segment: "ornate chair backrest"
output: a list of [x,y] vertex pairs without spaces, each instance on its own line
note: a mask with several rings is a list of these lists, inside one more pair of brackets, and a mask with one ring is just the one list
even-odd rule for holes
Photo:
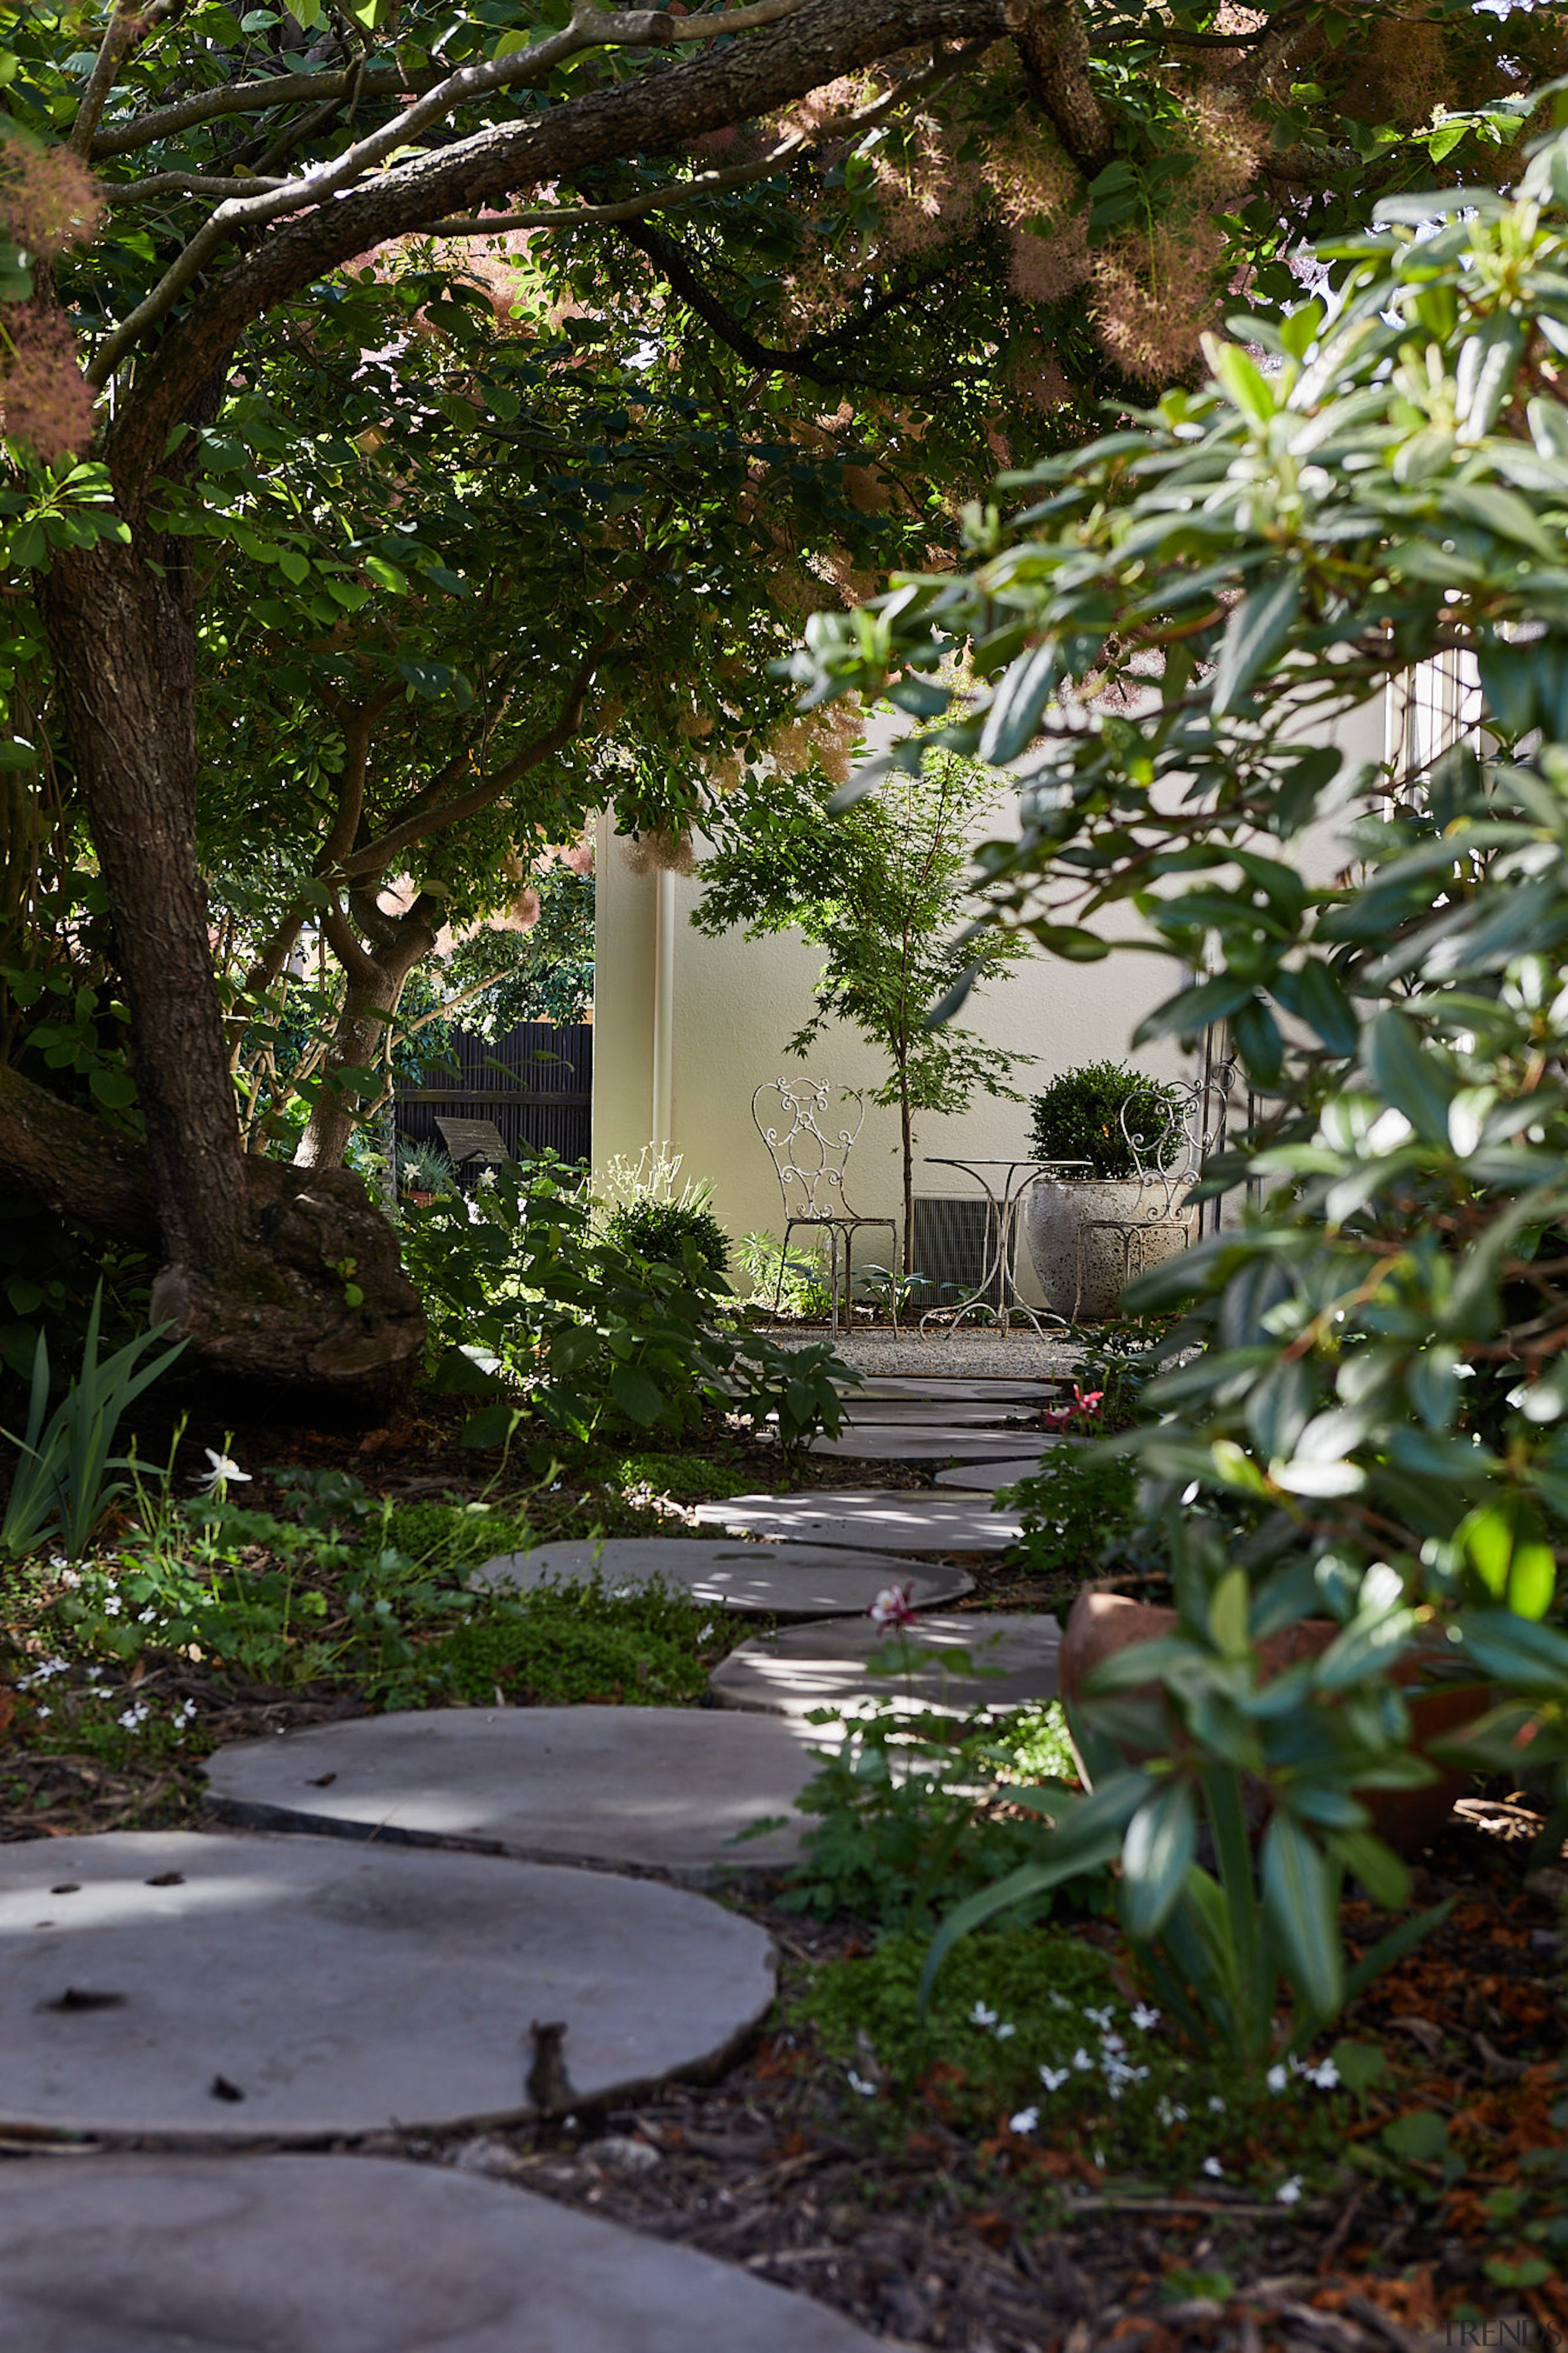
[[1188,1080],[1169,1082],[1168,1092],[1175,1098],[1171,1124],[1136,1120],[1137,1098],[1130,1098],[1121,1110],[1120,1123],[1140,1186],[1139,1215],[1150,1223],[1181,1219],[1189,1195],[1198,1182],[1205,1158],[1224,1145],[1230,1094],[1228,1066],[1219,1066],[1207,1085]]
[[772,1158],[780,1185],[786,1219],[821,1222],[855,1216],[843,1191],[847,1164],[864,1118],[864,1102],[858,1093],[817,1082],[779,1080],[758,1086],[752,1097],[752,1118]]

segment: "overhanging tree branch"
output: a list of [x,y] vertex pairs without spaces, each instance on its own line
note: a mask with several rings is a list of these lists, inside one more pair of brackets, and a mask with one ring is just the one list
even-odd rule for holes
[[871,105],[833,117],[786,140],[763,157],[649,191],[619,202],[512,212],[432,224],[429,233],[437,236],[477,235],[520,227],[548,227],[620,224],[652,212],[687,208],[709,195],[779,173],[789,164],[818,151],[824,143],[853,136],[876,126],[912,98],[926,95],[954,78],[990,47],[989,37],[940,59],[924,71],[901,80]]
[[1114,148],[1114,128],[1096,92],[1089,75],[1090,49],[1086,28],[1075,0],[1006,0],[1006,26],[1017,49],[1030,92],[1051,122],[1065,152],[1086,179],[1096,177],[1109,161]]
[[397,856],[434,833],[461,823],[491,807],[512,786],[566,745],[577,733],[599,661],[622,632],[629,611],[614,632],[600,641],[576,673],[555,725],[468,791],[417,813],[338,861],[334,879],[351,881],[361,877],[384,874]]
[[97,127],[127,57],[150,30],[172,13],[176,0],[155,0],[150,7],[138,6],[137,0],[115,0],[115,4],[65,144],[69,152],[85,158],[92,152]]
[[[792,349],[765,343],[738,321],[711,291],[681,246],[642,222],[623,223],[624,236],[649,257],[682,300],[738,356],[763,374],[786,373],[830,390],[851,386],[896,394],[918,393],[929,389],[916,382],[825,362],[813,355],[813,347]],[[833,332],[840,341],[861,322],[849,322]]]
[[[93,161],[132,152],[204,123],[230,115],[270,111],[286,104],[346,98],[355,82],[353,68],[335,73],[279,74],[201,92],[91,136],[90,155]],[[758,30],[794,12],[804,0],[759,0],[751,7],[670,19],[663,45],[694,43]],[[394,64],[366,68],[359,80],[359,96],[369,98],[419,94],[434,89],[444,78],[440,68],[411,73]],[[122,9],[140,32],[150,16],[169,13],[166,4],[151,10]],[[111,74],[93,118],[95,126],[113,78]],[[517,52],[517,62],[527,63],[526,52]],[[661,12],[624,12],[625,17]]]
[[[500,90],[535,86],[573,56],[598,46],[663,46],[672,20],[661,11],[603,11],[591,0],[579,0],[567,30],[523,52],[460,69],[440,80],[423,98],[340,154],[302,174],[222,203],[139,306],[104,340],[85,374],[90,384],[101,388],[145,329],[165,315],[218,247],[238,232],[264,226],[277,216],[326,202],[455,111]],[[357,76],[352,69],[345,81],[351,87]]]
[[[789,16],[752,37],[726,41],[702,56],[395,163],[363,185],[323,201],[320,183],[304,198],[305,216],[277,226],[254,251],[217,280],[164,336],[139,370],[135,396],[123,404],[110,436],[109,457],[122,496],[138,504],[143,485],[161,464],[169,429],[254,320],[344,260],[461,209],[510,195],[519,187],[571,179],[594,164],[685,144],[699,134],[766,114],[823,83],[909,48],[945,39],[972,40],[1003,32],[1002,0],[801,0]],[[170,299],[172,303],[214,256],[226,230],[211,240]],[[279,190],[259,200],[267,208],[302,203]]]
[[0,1064],[0,1149],[7,1178],[57,1214],[74,1216],[94,1229],[136,1247],[155,1250],[159,1239],[149,1166],[137,1142],[95,1116],[79,1111],[31,1082],[10,1066]]

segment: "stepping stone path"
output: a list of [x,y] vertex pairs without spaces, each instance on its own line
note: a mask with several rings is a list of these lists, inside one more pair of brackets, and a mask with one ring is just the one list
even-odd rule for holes
[[599,1579],[611,1594],[659,1583],[702,1604],[732,1612],[809,1619],[865,1613],[892,1574],[912,1582],[915,1607],[939,1607],[969,1592],[973,1581],[959,1571],[938,1568],[913,1560],[889,1565],[869,1561],[864,1553],[832,1546],[742,1545],[699,1538],[655,1537],[553,1543],[524,1552],[495,1556],[477,1568],[468,1581],[476,1589],[519,1589]]
[[564,2053],[574,2095],[595,2100],[689,2066],[716,2063],[767,2010],[774,1994],[771,1947],[762,1929],[694,1894],[654,1882],[459,1853],[345,1843],[344,1840],[123,1832],[17,1843],[0,1849],[0,2116],[8,2128],[254,2137],[325,2135],[520,2116],[530,2112],[531,2021],[566,2021]]
[[[1004,1550],[1021,1524],[985,1501],[1054,1442],[1032,1422],[1060,1382],[941,1377],[873,1380],[847,1398],[851,1427],[817,1451],[843,1458],[952,1463],[968,1493],[859,1489],[703,1504],[700,1525],[782,1539],[771,1546],[675,1537],[556,1545],[487,1561],[471,1581],[481,1589],[599,1577],[612,1591],[657,1579],[713,1609],[806,1620],[739,1647],[710,1680],[719,1708],[447,1709],[344,1722],[229,1746],[206,1767],[213,1801],[249,1834],[111,1833],[0,1848],[0,2117],[12,2131],[197,2136],[218,2144],[495,2123],[533,2114],[534,2021],[566,2021],[564,2099],[598,2104],[680,2070],[718,2067],[772,2002],[772,1947],[757,1926],[668,1881],[779,1867],[798,1850],[797,1799],[833,1730],[804,1720],[815,1706],[1015,1707],[1054,1696],[1059,1629],[1043,1615],[922,1615],[912,1641],[969,1662],[889,1677],[869,1672],[886,1640],[863,1613],[895,1581],[923,1612],[970,1590],[969,1578],[922,1556]],[[320,2155],[166,2157],[151,2154],[0,2168],[0,2346],[33,2353],[137,2353],[154,2344],[269,2353],[683,2353],[712,2343],[756,2353],[869,2353],[874,2340],[823,2306],[716,2261],[492,2181],[422,2165]],[[787,1825],[736,1846],[736,1835],[779,1815]]]
[[699,1524],[722,1526],[735,1533],[896,1554],[1001,1553],[1021,1534],[1022,1523],[1016,1514],[991,1510],[978,1501],[923,1492],[860,1489],[808,1491],[798,1495],[751,1494],[698,1505],[694,1514]]
[[810,1442],[811,1453],[837,1460],[856,1459],[920,1463],[1000,1460],[1016,1456],[1028,1445],[1048,1446],[1058,1441],[1048,1433],[1014,1430],[966,1430],[955,1427],[916,1429],[867,1424],[853,1428],[835,1439],[820,1436]]
[[257,1827],[478,1844],[530,1860],[652,1869],[689,1879],[781,1865],[793,1859],[801,1822],[736,1845],[732,1841],[763,1818],[790,1815],[798,1793],[816,1768],[806,1742],[783,1726],[722,1718],[706,1709],[582,1705],[553,1708],[447,1709],[367,1717],[237,1744],[218,1751],[205,1767],[212,1798],[227,1819]]
[[870,1667],[890,1639],[870,1623],[799,1626],[742,1643],[709,1677],[714,1694],[726,1706],[800,1716],[822,1706],[842,1706],[853,1713],[874,1703],[958,1714],[983,1706],[1012,1707],[1044,1703],[1056,1696],[1060,1629],[1054,1617],[980,1612],[922,1618],[906,1639],[918,1649],[967,1651],[979,1673],[933,1663],[907,1675],[874,1673]]
[[755,2279],[743,2270],[509,2187],[429,2166],[342,2156],[172,2157],[151,2155],[9,2164],[0,2174],[0,2344],[16,2353],[693,2353],[701,2347],[756,2353],[873,2353],[874,2340],[826,2306]]

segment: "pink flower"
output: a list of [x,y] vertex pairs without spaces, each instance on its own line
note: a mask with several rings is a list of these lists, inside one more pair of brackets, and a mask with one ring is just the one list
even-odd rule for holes
[[912,1602],[912,1586],[895,1583],[881,1590],[870,1606],[867,1614],[879,1630],[904,1629],[916,1623],[916,1612]]
[[52,259],[71,245],[90,241],[101,216],[102,203],[94,179],[76,157],[61,146],[40,146],[15,135],[5,142],[0,163],[0,218],[13,240],[31,254]]
[[1044,1413],[1042,1419],[1044,1428],[1059,1430],[1080,1418],[1091,1419],[1098,1415],[1103,1400],[1104,1391],[1084,1392],[1080,1385],[1074,1383],[1074,1403]]
[[1089,310],[1100,346],[1129,379],[1164,385],[1192,372],[1200,356],[1202,334],[1216,322],[1219,305],[1213,273],[1223,255],[1219,230],[1194,219],[1179,224],[1160,223],[1146,237],[1135,230],[1113,237],[1093,255]]
[[1033,232],[1015,228],[1011,233],[1010,285],[1022,299],[1035,303],[1059,300],[1082,280],[1091,265],[1086,233],[1080,220],[1073,219],[1062,231],[1045,238]]
[[0,342],[0,432],[30,447],[47,463],[80,451],[90,443],[93,428],[93,400],[75,359],[75,342],[69,322],[61,314],[19,305],[9,306]]

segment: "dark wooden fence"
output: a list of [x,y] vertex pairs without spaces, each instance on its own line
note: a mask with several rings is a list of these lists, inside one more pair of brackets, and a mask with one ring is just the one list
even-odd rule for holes
[[394,1111],[397,1135],[410,1142],[440,1143],[436,1116],[493,1120],[510,1153],[521,1157],[549,1147],[566,1161],[587,1163],[590,1156],[593,1029],[590,1024],[526,1023],[494,1041],[459,1032],[454,1038],[451,1054],[425,1071],[426,1085],[398,1085]]

